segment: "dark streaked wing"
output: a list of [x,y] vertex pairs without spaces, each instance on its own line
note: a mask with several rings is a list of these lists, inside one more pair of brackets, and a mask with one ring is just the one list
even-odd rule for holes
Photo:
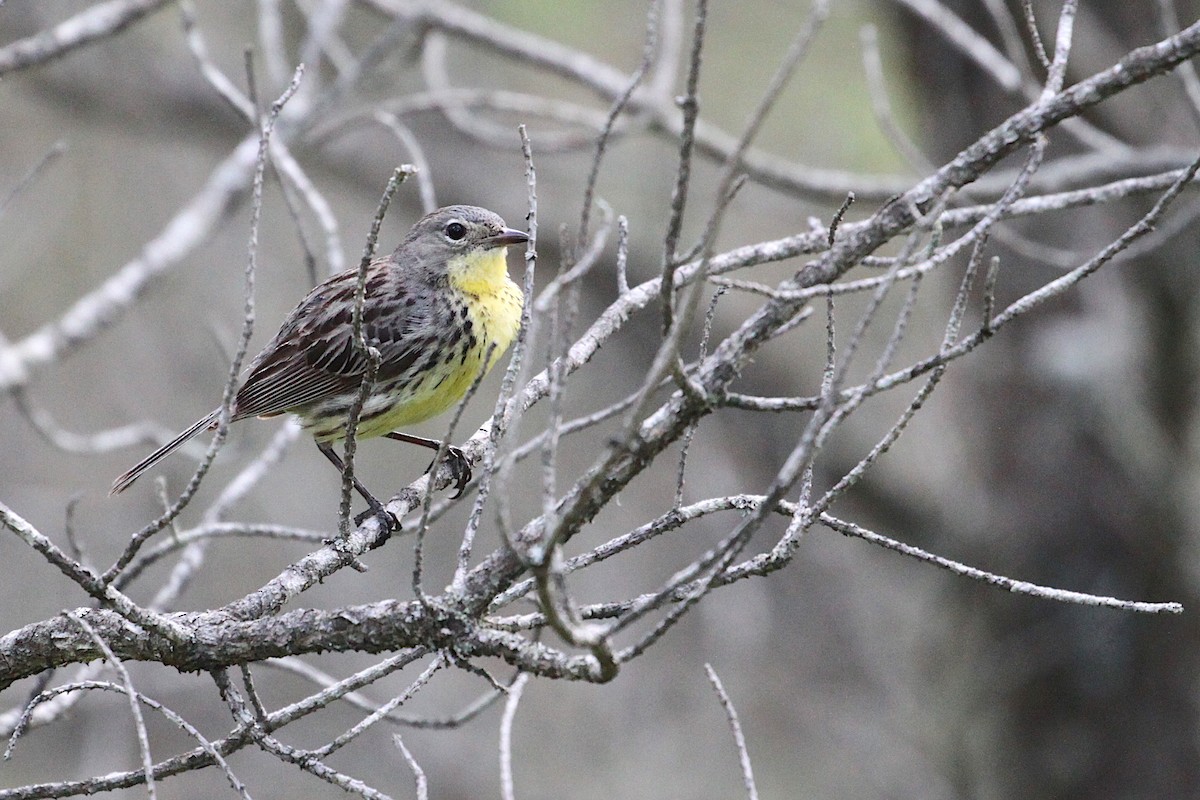
[[[235,417],[272,416],[357,390],[360,379],[366,370],[366,360],[353,345],[350,318],[357,270],[341,273],[315,287],[287,318],[276,336],[256,358],[237,396]],[[396,377],[414,363],[427,342],[410,334],[414,324],[420,326],[423,320],[416,320],[402,301],[404,297],[387,296],[390,288],[395,295],[395,286],[389,286],[384,273],[388,267],[377,261],[368,282],[368,292],[364,306],[364,332],[368,341],[379,349],[382,356],[378,379]]]
[[290,343],[276,349],[251,372],[236,398],[236,418],[274,415],[350,391],[358,386],[358,376],[340,375],[323,371],[308,364],[304,353]]

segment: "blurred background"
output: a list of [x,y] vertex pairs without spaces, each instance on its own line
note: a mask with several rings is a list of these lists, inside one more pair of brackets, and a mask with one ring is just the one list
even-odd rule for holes
[[[1185,605],[1184,615],[1149,617],[1014,596],[815,528],[788,570],[717,592],[608,686],[531,681],[517,715],[514,746],[518,797],[731,797],[743,792],[730,733],[702,666],[711,662],[738,708],[762,797],[1200,797],[1197,581],[1197,227],[1185,225],[1155,250],[1113,265],[1007,330],[953,369],[902,440],[837,511],[880,532],[989,571],[1066,589]],[[37,331],[143,251],[249,130],[202,78],[185,42],[179,9],[171,3],[113,38],[0,80],[0,198],[61,142],[66,149],[0,211],[0,334],[13,343]],[[756,144],[784,161],[902,186],[926,171],[898,154],[873,116],[861,48],[864,25],[876,31],[894,120],[936,166],[1022,106],[900,2],[837,2]],[[84,434],[140,421],[178,430],[216,405],[240,327],[250,209],[243,196],[200,244],[148,285],[141,301],[102,335],[33,375],[23,400],[66,431]],[[516,114],[491,116],[498,142],[484,146],[430,109],[401,115],[425,158],[439,202],[485,205],[522,228],[527,192],[515,123],[527,122],[538,168],[541,282],[558,267],[558,227],[577,223],[591,149],[558,147],[562,127]],[[0,499],[60,543],[72,501],[74,532],[94,564],[106,564],[161,505],[151,480],[112,500],[107,486],[152,444],[89,456],[54,447],[9,397],[0,403]],[[345,266],[354,265],[390,170],[413,152],[360,110],[422,91],[427,77],[403,29],[362,82],[331,105],[326,120],[290,144],[336,217]],[[711,4],[700,95],[702,119],[736,136],[809,11],[808,4],[754,0]],[[121,697],[89,697],[63,722],[28,733],[14,760],[0,765],[0,787],[138,768],[138,749]],[[637,128],[611,142],[596,191],[630,222],[630,283],[657,275],[678,144]],[[1012,240],[993,243],[1004,264],[999,300],[1006,303],[1089,258],[1147,210],[1152,198],[1011,223]],[[685,498],[763,491],[790,450],[804,417],[724,412],[708,420],[693,442]],[[510,0],[465,6],[633,73],[644,49],[646,2]],[[309,266],[276,181],[268,181],[258,258],[256,350],[329,262],[312,219],[304,220],[318,259]],[[236,509],[235,518],[334,531],[339,487],[335,474],[305,438]],[[440,799],[496,794],[497,706],[456,731],[401,731]],[[1176,78],[1167,76],[1099,107],[1090,122],[1136,149],[1196,147],[1197,115]],[[622,598],[651,589],[729,530],[717,517],[572,581],[579,603]],[[309,549],[295,542],[221,540],[179,607],[214,608],[255,589]],[[88,599],[12,536],[0,536],[0,631],[86,604]],[[838,207],[836,195],[774,189],[751,181],[730,210],[717,250],[802,232]],[[1067,81],[1083,78],[1164,34],[1152,4],[1083,3]],[[528,92],[586,105],[602,116],[608,104],[565,79],[452,39],[444,63],[453,86]],[[568,414],[589,411],[636,388],[657,344],[655,317],[632,322],[568,388]],[[367,575],[347,571],[305,595],[304,604],[334,606],[410,595],[411,548],[402,537],[371,554]],[[766,347],[740,386],[747,392],[812,395],[820,385],[820,329]],[[257,6],[195,1],[196,20],[214,62],[244,87],[243,51],[261,41]],[[131,664],[137,685],[215,738],[230,727],[210,679]],[[658,514],[675,489],[674,449],[659,470],[635,482],[570,549],[579,553]],[[826,485],[863,456],[908,401],[908,395],[869,403],[829,446],[818,482]],[[247,748],[230,762],[256,797],[334,797],[342,792]],[[330,762],[395,796],[409,796],[412,777],[383,729]],[[324,86],[391,24],[366,6],[348,3],[340,23],[346,48],[309,65],[306,83]],[[427,454],[375,441],[361,447],[358,472],[378,493],[393,492],[421,474]],[[69,17],[90,4],[65,0],[9,0],[0,6],[0,47]],[[237,425],[197,508],[269,441],[281,422]],[[487,688],[476,675],[447,673],[415,699],[412,714],[447,716]],[[449,515],[428,541],[426,585],[434,591],[450,578],[465,511]],[[612,242],[588,281],[578,330],[615,298]],[[696,237],[711,206],[720,164],[699,159],[684,240]],[[361,718],[345,707],[286,731],[297,747],[324,742]],[[404,185],[386,221],[380,249],[391,249],[422,211],[416,184]],[[167,781],[163,797],[208,797],[230,792],[219,772],[210,770]],[[943,4],[999,47],[994,2],[947,0]],[[267,702],[282,705],[310,691],[300,680],[258,667]],[[321,4],[279,4],[289,56]],[[591,464],[602,430],[563,443],[565,476]],[[493,374],[466,412],[460,439],[488,416],[500,384]],[[735,294],[721,302],[716,333],[733,329],[759,301]],[[151,718],[157,759],[192,746],[175,728]],[[352,654],[311,659],[341,676],[377,659]],[[961,263],[933,276],[932,296],[950,297],[961,276]],[[178,491],[194,463],[177,455],[158,472]],[[943,323],[937,308],[922,316],[908,360]],[[1044,39],[1052,41],[1059,3],[1033,2]],[[254,63],[263,104],[282,89],[260,56]],[[408,671],[364,692],[380,702],[416,676]],[[743,276],[771,284],[801,266],[791,262]],[[163,565],[129,591],[145,601],[167,572]],[[879,205],[868,190],[849,216],[862,219]],[[529,495],[509,498],[516,509],[539,503],[533,471]],[[4,710],[23,702],[30,682],[5,693]],[[413,433],[441,437],[447,421],[435,419]],[[1196,2],[1176,4],[1183,25],[1200,14]],[[1055,155],[1079,147],[1055,132]],[[767,528],[755,542],[768,547],[781,528]],[[483,553],[499,543],[485,525]]]

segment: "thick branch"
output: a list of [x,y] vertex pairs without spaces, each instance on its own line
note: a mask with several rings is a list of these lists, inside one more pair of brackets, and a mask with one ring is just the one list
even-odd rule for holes
[[[164,616],[190,634],[187,645],[174,645],[135,626],[114,612],[101,609],[78,609],[74,613],[89,624],[121,660],[154,661],[185,672],[206,671],[272,658],[311,653],[357,651],[384,654],[418,646],[451,651],[465,658],[498,657],[526,671],[557,678],[592,679],[597,670],[593,660],[585,657],[566,657],[545,646],[506,632],[478,628],[463,614],[443,606],[412,601],[389,600],[331,610],[301,609],[277,616],[241,621],[219,611],[178,613]],[[0,691],[17,681],[51,668],[103,658],[95,640],[65,615],[25,626],[0,638]]]

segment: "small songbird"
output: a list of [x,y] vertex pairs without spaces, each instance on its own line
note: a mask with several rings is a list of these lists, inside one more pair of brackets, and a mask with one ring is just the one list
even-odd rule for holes
[[[514,340],[520,324],[523,293],[507,274],[507,247],[529,241],[527,233],[509,228],[498,215],[482,208],[460,205],[438,209],[419,220],[392,254],[369,263],[361,316],[363,337],[382,357],[360,414],[355,438],[384,436],[437,450],[441,443],[394,430],[439,415],[459,401],[480,374],[489,370]],[[368,361],[353,340],[353,315],[358,268],[336,274],[314,287],[288,315],[279,330],[249,366],[231,407],[231,421],[293,413],[313,436],[319,449],[341,471],[344,465],[331,446],[344,438],[349,413],[368,368]],[[199,420],[115,480],[110,495],[128,488],[140,475],[203,430],[216,428],[219,408]],[[448,448],[459,494],[470,479],[470,465],[458,448]],[[355,477],[354,486],[382,522],[396,526],[381,504]]]

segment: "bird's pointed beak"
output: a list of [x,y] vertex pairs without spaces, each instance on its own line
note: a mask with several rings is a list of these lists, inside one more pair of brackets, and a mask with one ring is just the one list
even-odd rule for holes
[[530,237],[527,233],[516,229],[505,228],[498,233],[484,240],[484,245],[489,248],[502,247],[524,243],[528,241]]

